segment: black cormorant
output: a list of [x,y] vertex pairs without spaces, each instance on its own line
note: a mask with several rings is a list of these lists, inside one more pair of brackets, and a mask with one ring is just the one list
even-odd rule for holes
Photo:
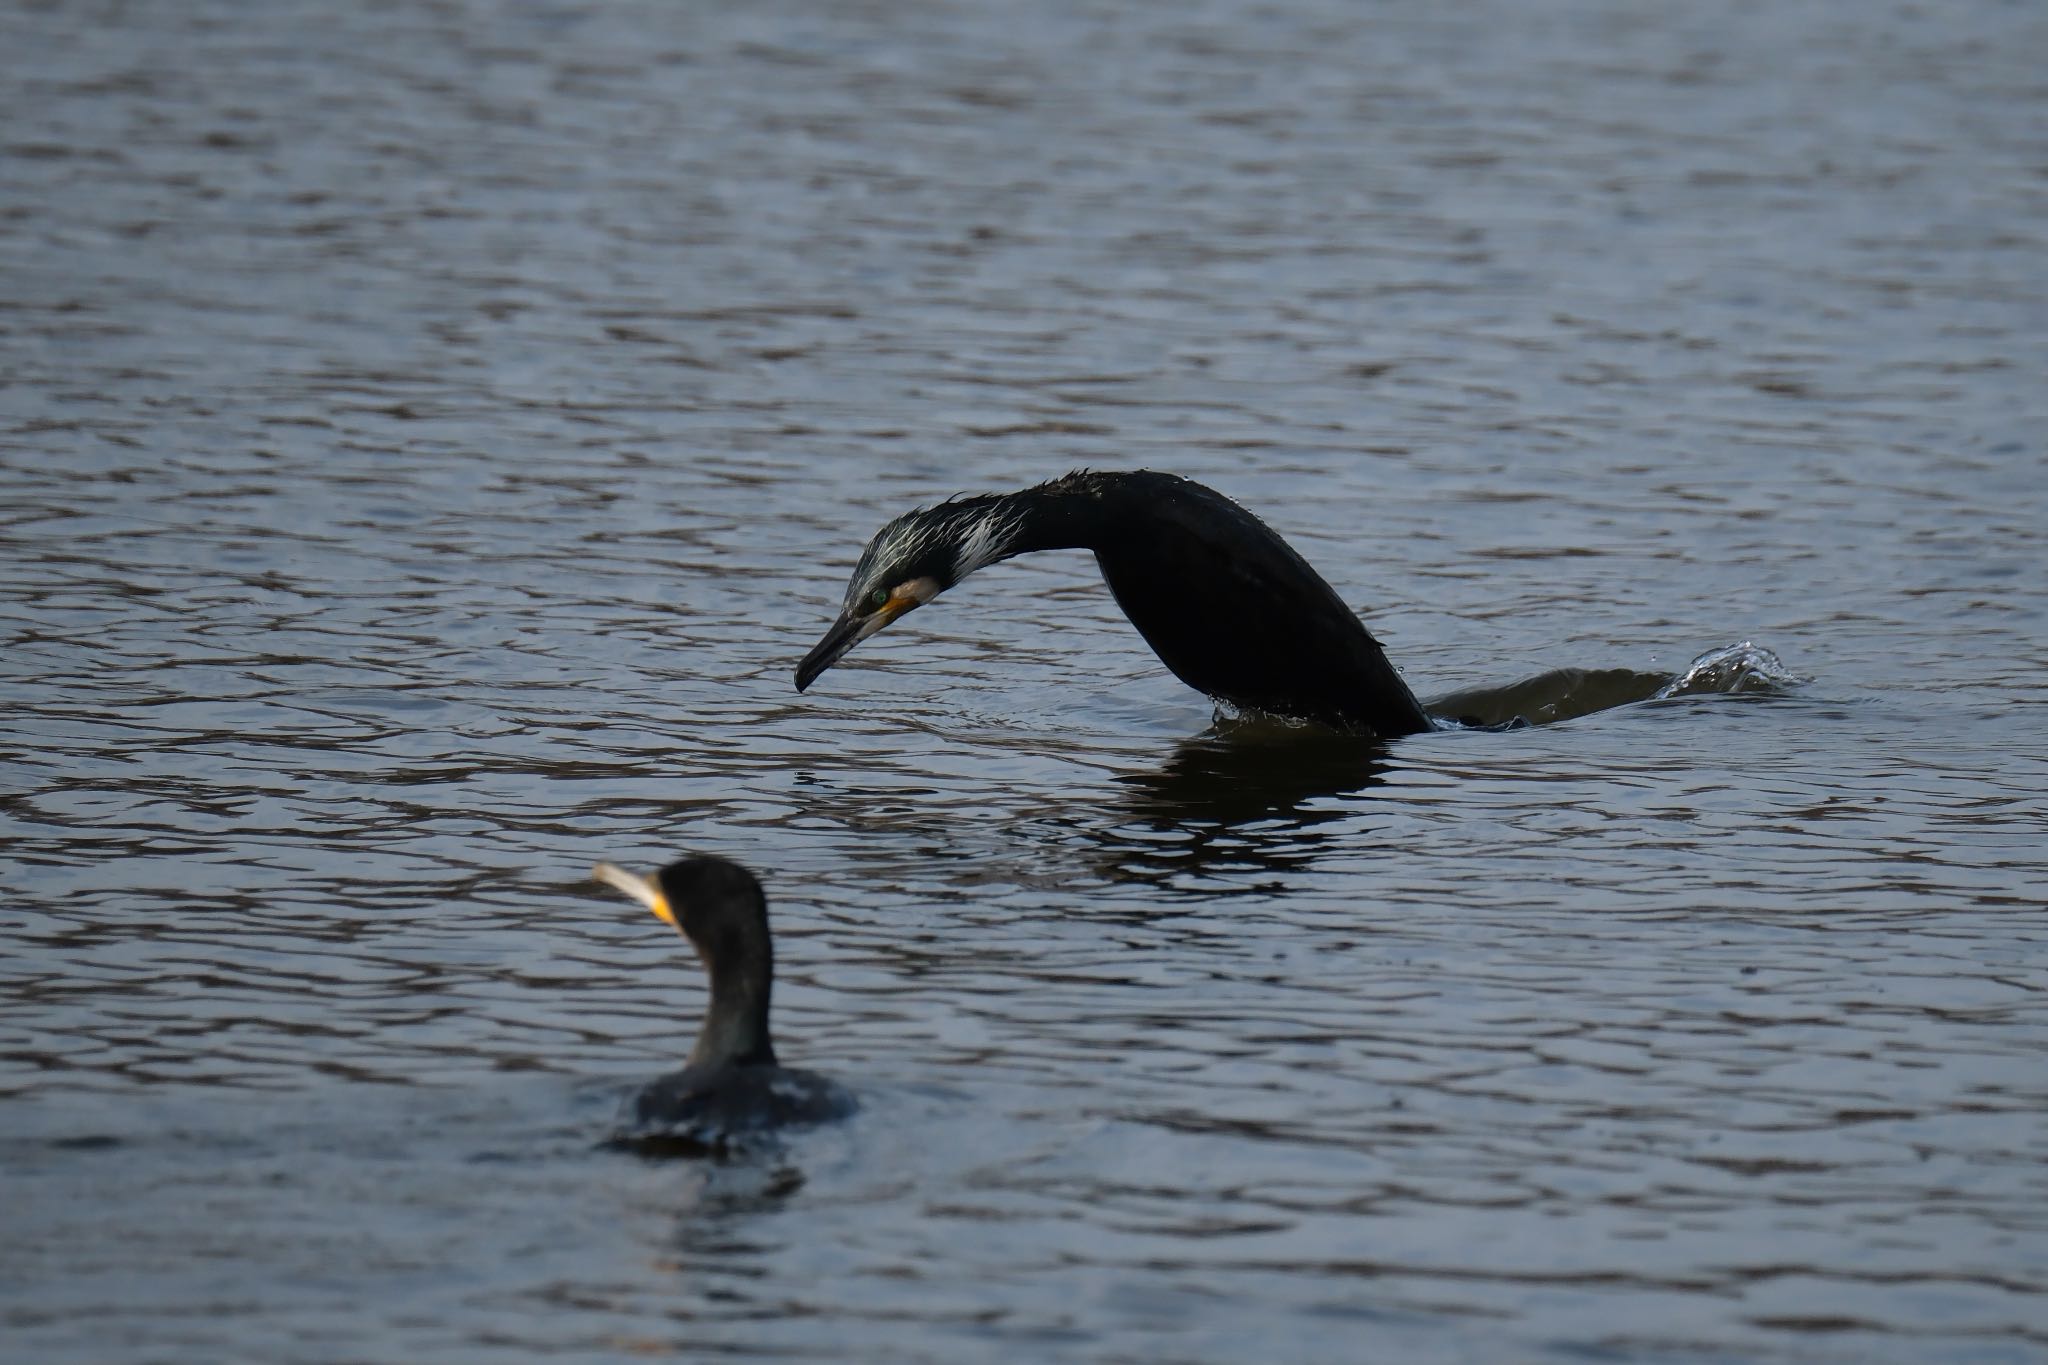
[[1103,576],[1125,614],[1170,670],[1189,686],[1236,707],[1388,738],[1431,730],[1431,721],[1377,642],[1342,599],[1291,546],[1250,512],[1204,485],[1162,472],[1082,472],[1016,493],[962,497],[907,513],[884,526],[868,544],[852,575],[839,618],[795,670],[801,692],[855,645],[989,564],[1038,549],[1081,548],[1094,551]]
[[679,930],[697,951],[711,980],[710,1002],[693,1049],[683,1069],[651,1082],[631,1100],[621,1138],[635,1142],[666,1142],[717,1149],[749,1134],[790,1126],[813,1124],[844,1116],[856,1107],[850,1094],[817,1074],[779,1066],[768,1030],[773,967],[765,898],[757,878],[736,863],[710,856],[692,856],[670,863],[651,880],[603,862],[592,875],[645,904],[660,919]]

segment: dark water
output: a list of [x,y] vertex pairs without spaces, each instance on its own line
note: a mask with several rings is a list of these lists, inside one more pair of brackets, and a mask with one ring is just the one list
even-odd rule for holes
[[[1083,5],[16,4],[0,20],[0,367],[5,889],[0,916],[0,1323],[9,1357],[35,1361],[589,1358],[728,1354],[865,1359],[2019,1361],[2048,1357],[2048,574],[2048,81],[2048,21],[2039,5]],[[1515,733],[1422,735],[1382,750],[1304,734],[1221,730],[1130,633],[1081,554],[991,569],[796,696],[789,672],[829,618],[860,542],[891,513],[955,490],[1014,488],[1080,465],[1172,468],[1254,506],[1359,606],[1424,696],[1495,687],[1546,669],[1675,671],[1700,652],[1754,640],[1807,680],[1791,690],[1671,697]],[[728,1163],[645,1163],[596,1149],[619,1095],[686,1047],[703,993],[682,944],[584,876],[600,857],[646,867],[685,847],[735,856],[767,874],[780,936],[782,1050],[860,1091],[858,1119]]]

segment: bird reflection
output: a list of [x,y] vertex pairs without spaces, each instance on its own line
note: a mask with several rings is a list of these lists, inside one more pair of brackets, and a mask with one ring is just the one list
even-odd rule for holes
[[1319,823],[1345,813],[1336,809],[1303,811],[1304,804],[1317,798],[1353,794],[1383,782],[1387,761],[1387,745],[1376,738],[1255,722],[1218,726],[1179,742],[1159,768],[1123,774],[1117,779],[1128,791],[1125,808],[1138,818],[1157,820],[1199,820],[1231,826],[1273,820]]
[[1254,891],[1265,877],[1298,871],[1312,864],[1333,834],[1341,830],[1348,844],[1359,837],[1362,809],[1358,801],[1325,799],[1355,797],[1384,782],[1388,764],[1386,745],[1373,737],[1261,722],[1222,725],[1180,742],[1159,767],[1119,775],[1124,798],[1115,807],[1125,818],[1096,832],[1101,854],[1117,880],[1155,881],[1224,876]]

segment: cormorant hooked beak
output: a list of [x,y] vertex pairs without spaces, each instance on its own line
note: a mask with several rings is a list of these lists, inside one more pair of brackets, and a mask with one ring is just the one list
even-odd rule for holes
[[796,689],[801,692],[859,643],[938,595],[941,587],[935,578],[917,578],[904,583],[889,592],[885,600],[866,616],[856,615],[850,610],[843,611],[824,636],[799,664],[795,674]]
[[660,919],[672,927],[680,929],[675,913],[658,884],[652,879],[629,872],[615,865],[606,862],[595,865],[592,874],[594,878],[611,886],[642,903]]

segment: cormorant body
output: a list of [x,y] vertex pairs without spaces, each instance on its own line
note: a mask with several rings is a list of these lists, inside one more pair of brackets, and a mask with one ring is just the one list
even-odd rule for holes
[[658,917],[679,930],[696,949],[710,978],[711,998],[694,1047],[682,1069],[647,1084],[629,1103],[621,1139],[719,1148],[752,1134],[839,1118],[856,1108],[852,1096],[822,1075],[779,1065],[768,1029],[773,970],[765,897],[758,880],[741,865],[716,857],[696,856],[672,862],[650,880],[606,863],[594,869],[595,877],[641,901]]
[[1429,731],[1432,723],[1372,635],[1326,581],[1284,540],[1243,507],[1204,485],[1162,472],[1081,472],[1019,492],[958,498],[896,518],[873,537],[852,575],[840,617],[796,670],[800,692],[860,641],[989,564],[1038,549],[1091,549],[1119,606],[1169,669],[1189,686],[1234,707],[1386,737]]

